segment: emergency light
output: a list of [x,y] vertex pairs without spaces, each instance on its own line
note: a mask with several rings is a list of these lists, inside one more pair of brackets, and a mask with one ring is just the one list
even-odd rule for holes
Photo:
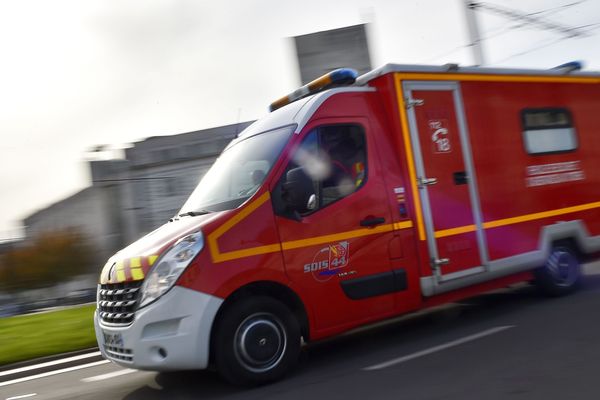
[[356,70],[348,68],[341,68],[332,71],[318,78],[299,88],[293,92],[277,100],[270,104],[269,111],[273,111],[302,98],[333,86],[350,85],[354,83],[358,75]]
[[565,73],[568,73],[576,71],[580,71],[583,67],[583,62],[579,61],[571,61],[573,62],[568,62],[557,66],[552,68],[554,70],[558,70]]

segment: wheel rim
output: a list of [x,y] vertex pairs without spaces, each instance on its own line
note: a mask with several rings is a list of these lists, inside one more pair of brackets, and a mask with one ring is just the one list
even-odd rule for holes
[[254,314],[246,318],[239,326],[235,333],[234,352],[237,359],[245,368],[253,372],[265,372],[277,366],[285,353],[287,342],[286,332],[280,320],[273,315],[268,313],[262,313],[260,314]]
[[556,249],[551,254],[546,264],[546,268],[556,285],[564,287],[572,286],[576,282],[579,273],[578,268],[579,264],[577,259],[568,249]]

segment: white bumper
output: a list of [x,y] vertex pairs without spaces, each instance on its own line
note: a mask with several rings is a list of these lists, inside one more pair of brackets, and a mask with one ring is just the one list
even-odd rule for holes
[[124,367],[157,371],[195,369],[202,369],[208,366],[211,329],[214,319],[223,299],[181,287],[175,286],[160,299],[136,312],[134,321],[131,325],[117,327],[105,324],[99,319],[97,310],[94,317],[96,336],[99,347],[104,357]]

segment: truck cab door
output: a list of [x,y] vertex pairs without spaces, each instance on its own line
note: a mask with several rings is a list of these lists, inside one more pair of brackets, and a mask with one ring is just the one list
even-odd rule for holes
[[402,284],[402,273],[391,269],[388,247],[393,235],[393,226],[378,157],[368,120],[364,118],[336,119],[319,119],[307,126],[282,173],[272,195],[287,274],[312,311],[315,329],[324,333],[391,314],[394,309],[394,293]]

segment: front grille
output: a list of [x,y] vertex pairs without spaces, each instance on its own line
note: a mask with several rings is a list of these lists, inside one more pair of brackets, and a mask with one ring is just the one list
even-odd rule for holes
[[126,349],[118,347],[105,345],[104,348],[107,358],[128,362],[133,362],[133,351],[130,349]]
[[102,321],[109,324],[118,325],[127,325],[132,323],[134,319],[134,313],[139,297],[140,287],[143,281],[136,281],[114,284],[108,284],[100,285],[97,302],[99,315]]

